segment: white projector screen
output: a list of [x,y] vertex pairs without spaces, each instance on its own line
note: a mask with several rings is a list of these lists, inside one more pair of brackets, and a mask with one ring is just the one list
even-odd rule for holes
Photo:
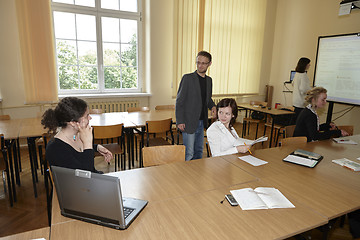
[[318,42],[314,79],[314,86],[320,86],[328,89],[327,98],[328,101],[351,104],[354,105],[360,105],[360,33],[353,33],[353,34],[319,37]]

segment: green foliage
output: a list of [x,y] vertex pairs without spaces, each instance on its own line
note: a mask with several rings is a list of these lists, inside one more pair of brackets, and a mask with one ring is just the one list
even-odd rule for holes
[[[79,64],[78,64],[75,44],[70,41],[57,41],[58,69],[60,89],[98,89],[98,81],[97,60],[96,52],[90,52],[84,55],[79,58]],[[114,50],[104,50],[104,63],[106,63],[104,69],[105,89],[136,88],[137,86],[137,49],[136,34],[134,34],[129,44],[122,44],[123,47],[127,45],[127,49],[121,52]]]

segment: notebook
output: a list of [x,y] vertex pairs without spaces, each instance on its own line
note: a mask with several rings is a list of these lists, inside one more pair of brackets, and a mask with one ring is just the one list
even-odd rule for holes
[[83,170],[64,168],[53,166],[51,168],[62,215],[68,217],[117,229],[126,229],[148,203],[147,201],[133,198],[123,198],[121,192],[120,178],[116,177],[99,174]]

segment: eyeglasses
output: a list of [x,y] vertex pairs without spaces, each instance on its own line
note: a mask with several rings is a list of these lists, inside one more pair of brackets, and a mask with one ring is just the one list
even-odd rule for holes
[[196,64],[199,65],[207,65],[211,62],[198,62],[197,60]]

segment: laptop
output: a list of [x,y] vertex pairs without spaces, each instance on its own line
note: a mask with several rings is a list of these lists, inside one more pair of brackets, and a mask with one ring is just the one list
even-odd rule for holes
[[51,168],[62,216],[73,218],[100,225],[117,229],[126,229],[148,203],[148,201],[131,198],[123,198],[121,192],[120,178],[116,177],[99,174],[84,170],[63,168],[62,167],[52,166]]
[[285,82],[288,83],[292,83],[293,80],[296,72],[297,71],[291,70],[290,75],[289,81]]

